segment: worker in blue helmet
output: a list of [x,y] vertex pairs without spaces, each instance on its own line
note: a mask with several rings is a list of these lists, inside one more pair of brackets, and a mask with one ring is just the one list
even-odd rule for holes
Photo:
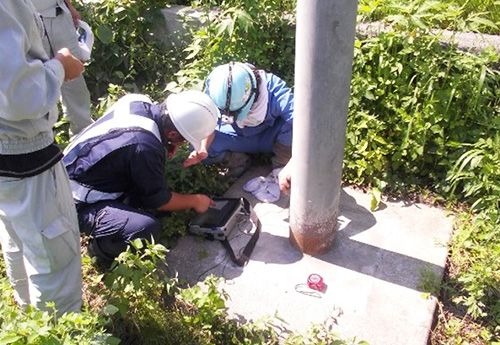
[[292,132],[294,105],[294,96],[292,91],[283,80],[275,75],[256,68],[251,64],[239,62],[231,62],[215,68],[209,75],[205,84],[205,91],[212,99],[222,113],[213,135],[206,140],[200,151],[193,151],[184,163],[185,167],[202,161],[206,164],[223,163],[228,169],[228,176],[239,177],[251,164],[251,157],[247,154],[268,152],[275,154],[272,158],[273,169],[285,166],[291,158]]

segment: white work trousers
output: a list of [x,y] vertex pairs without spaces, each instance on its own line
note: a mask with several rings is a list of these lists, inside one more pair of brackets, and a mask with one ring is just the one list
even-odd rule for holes
[[31,304],[46,311],[46,302],[54,302],[59,315],[65,312],[80,311],[82,300],[82,281],[80,239],[77,217],[67,173],[61,161],[53,167],[35,177],[21,178],[0,177],[0,241],[9,279],[13,287],[16,301],[24,308],[27,304]]
[[[93,122],[90,113],[90,94],[83,75],[71,81],[64,82],[61,88],[61,97],[64,114],[70,125],[70,133],[74,135],[78,134],[81,130]],[[79,48],[75,29],[71,15],[64,10],[61,14],[55,17],[43,17],[43,21],[47,35],[43,40],[44,47],[49,56],[53,57],[61,48],[67,47],[74,56],[80,59],[81,55]]]

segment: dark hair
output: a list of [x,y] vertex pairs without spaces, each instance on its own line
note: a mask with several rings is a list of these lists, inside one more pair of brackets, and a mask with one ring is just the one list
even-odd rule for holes
[[178,130],[174,124],[169,113],[167,108],[166,101],[165,101],[160,104],[161,114],[161,124],[162,136],[164,132],[174,131],[178,133],[180,137],[180,141],[184,141],[185,139]]

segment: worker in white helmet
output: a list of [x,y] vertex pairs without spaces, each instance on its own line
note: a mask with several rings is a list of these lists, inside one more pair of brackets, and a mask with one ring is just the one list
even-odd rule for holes
[[161,230],[160,223],[152,213],[145,210],[174,211],[193,209],[199,213],[205,212],[215,201],[203,194],[179,194],[170,190],[164,177],[165,162],[175,154],[178,147],[186,141],[199,151],[202,142],[213,133],[219,115],[219,111],[209,96],[199,91],[187,91],[168,96],[164,102],[157,104],[144,95],[130,94],[117,101],[102,117],[76,137],[64,152],[63,160],[69,175],[79,220],[80,230],[90,236],[89,253],[105,261],[111,261],[127,248],[128,243],[135,239],[158,240]]

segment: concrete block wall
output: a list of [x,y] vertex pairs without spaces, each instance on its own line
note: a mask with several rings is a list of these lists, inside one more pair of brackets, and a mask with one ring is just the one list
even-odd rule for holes
[[[161,10],[161,12],[165,20],[165,24],[163,28],[158,28],[159,32],[164,39],[167,44],[175,47],[180,48],[188,44],[189,35],[188,37],[190,28],[195,29],[199,28],[206,19],[205,14],[202,10],[196,10],[187,6],[173,5]],[[218,12],[216,10],[212,10],[209,15],[208,21],[209,20],[213,19]]]
[[[205,14],[202,10],[196,10],[187,6],[173,5],[161,10],[166,22],[163,28],[158,28],[161,37],[164,37],[166,43],[174,47],[182,47],[190,42],[187,42],[189,30],[188,27],[196,28],[201,26]],[[462,50],[476,52],[483,50],[487,47],[493,46],[500,55],[500,36],[466,32],[462,33],[453,32],[446,30],[441,31],[435,30],[434,34],[441,34],[441,41],[448,44],[452,43],[457,44],[458,48]],[[360,23],[357,27],[357,34],[364,36],[371,36],[376,35],[382,31],[390,30],[391,28],[379,23]],[[208,21],[216,16],[218,12],[212,9]]]

